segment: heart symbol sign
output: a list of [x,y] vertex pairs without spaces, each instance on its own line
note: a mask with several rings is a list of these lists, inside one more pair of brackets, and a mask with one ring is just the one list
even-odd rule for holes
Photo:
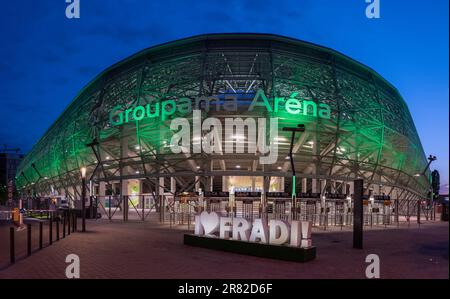
[[202,225],[204,230],[204,234],[207,236],[213,236],[213,232],[214,234],[219,228],[219,215],[215,212],[207,213],[209,212],[203,211],[200,215],[200,221]]

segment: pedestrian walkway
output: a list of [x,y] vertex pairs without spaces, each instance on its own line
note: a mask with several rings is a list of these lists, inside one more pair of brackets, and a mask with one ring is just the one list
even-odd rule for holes
[[[369,254],[378,254],[381,262],[381,278],[448,278],[448,258],[449,230],[448,223],[429,223],[418,226],[382,229],[378,228],[365,231],[364,240],[364,250],[352,249],[352,233],[349,229],[328,231],[319,230],[313,231],[313,243],[317,248],[317,259],[304,264],[241,255],[187,246],[183,245],[184,229],[171,228],[153,221],[147,222],[116,222],[110,223],[105,220],[89,220],[87,233],[75,233],[32,255],[0,271],[0,279],[11,278],[65,278],[65,259],[68,254],[77,254],[80,258],[80,266],[81,278],[365,278],[365,257]],[[8,256],[4,251],[8,243],[5,237],[6,227],[0,227],[0,257]]]

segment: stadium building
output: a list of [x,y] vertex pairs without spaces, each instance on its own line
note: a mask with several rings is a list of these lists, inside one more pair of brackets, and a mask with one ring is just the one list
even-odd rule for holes
[[[272,196],[281,200],[296,193],[300,205],[310,205],[317,211],[327,211],[327,202],[334,202],[333,209],[337,211],[336,200],[344,200],[350,209],[354,178],[363,178],[369,205],[378,199],[399,213],[426,198],[429,187],[426,157],[407,106],[395,87],[370,68],[332,49],[281,36],[264,34],[211,34],[192,37],[163,44],[142,51],[106,69],[81,90],[76,97],[21,162],[17,174],[17,185],[23,198],[65,196],[75,207],[81,196],[81,168],[87,167],[87,192],[96,198],[103,211],[120,206],[137,211],[144,220],[146,210],[168,211],[184,196],[194,200],[214,197],[220,202],[235,202],[233,207],[239,209],[238,195],[245,197],[244,206],[251,199],[251,211],[267,211]],[[292,143],[292,154],[296,175],[293,180],[289,152],[292,134],[283,128],[296,128],[300,123],[305,126],[304,132],[297,132]],[[172,142],[183,124],[187,124],[188,141]],[[234,123],[236,131],[226,129],[226,118]],[[212,149],[204,146],[212,140],[216,141]],[[218,208],[227,211],[227,203]]]

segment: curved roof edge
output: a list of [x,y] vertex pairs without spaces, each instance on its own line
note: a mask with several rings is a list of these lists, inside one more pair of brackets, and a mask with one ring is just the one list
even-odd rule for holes
[[314,43],[281,35],[268,33],[207,33],[178,39],[166,42],[149,47],[139,51],[132,55],[119,61],[108,67],[101,72],[84,87],[77,95],[75,99],[89,86],[99,78],[105,75],[124,64],[142,55],[145,55],[154,51],[160,50],[166,47],[170,47],[179,44],[187,44],[193,42],[205,40],[216,40],[226,38],[248,39],[249,38],[265,40],[271,40],[283,42],[291,44],[309,47],[330,54],[335,55],[341,58],[357,65],[375,75],[400,95],[397,88],[372,68],[354,59],[349,56],[331,48]]

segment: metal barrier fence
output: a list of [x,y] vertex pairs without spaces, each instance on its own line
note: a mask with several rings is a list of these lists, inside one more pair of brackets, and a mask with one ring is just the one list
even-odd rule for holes
[[[33,211],[29,210],[27,214],[33,216],[33,213],[39,212],[42,216],[41,220],[37,221],[26,222],[25,224],[19,225],[13,221],[13,211],[1,211],[2,214],[9,213],[9,220],[11,225],[9,228],[9,264],[15,264],[17,257],[22,258],[28,256],[35,252],[51,245],[56,241],[64,238],[69,235],[78,231],[78,218],[74,210],[61,210],[57,211],[53,210],[41,210]],[[26,232],[26,237],[24,242],[17,242],[17,237],[23,236]],[[6,265],[6,260],[0,260],[0,267]],[[48,215],[48,219],[44,217]]]
[[[188,203],[176,203],[169,216],[163,219],[172,225],[179,224],[192,224],[195,215],[202,211],[213,212],[217,212],[224,216],[235,217],[242,217],[251,220],[255,218],[272,219],[278,219],[287,221],[291,221],[293,217],[292,210],[292,205],[290,201],[275,201],[264,206],[258,201],[249,202],[236,200],[211,200],[205,199],[201,201],[192,201]],[[341,228],[353,225],[353,204],[352,200],[323,200],[312,199],[308,200],[301,200],[296,208],[300,211],[296,218],[297,220],[310,221],[314,227],[319,227],[325,229],[332,226]],[[376,201],[374,202],[364,202],[363,220],[364,226],[386,226],[399,225],[400,222],[416,222],[420,224],[421,219],[428,220],[423,214],[404,214],[398,211],[395,201]]]
[[[138,195],[122,196],[118,195],[100,196],[94,196],[88,199],[86,207],[88,211],[92,209],[91,217],[113,220],[124,220],[147,221],[152,218],[171,225],[190,225],[193,221],[195,215],[203,211],[216,212],[226,216],[247,218],[251,220],[255,218],[276,219],[291,221],[293,217],[293,210],[291,198],[268,198],[264,204],[260,197],[242,196],[237,196],[223,192],[215,197],[204,197],[192,192],[188,194],[156,196],[151,194],[147,195]],[[299,198],[295,208],[297,220],[311,221],[313,226],[326,228],[330,226],[344,227],[353,225],[353,201],[348,198],[322,198],[318,195],[310,198]],[[433,215],[434,210],[427,207],[420,201],[376,200],[367,200],[363,201],[365,226],[385,226],[398,224],[402,222],[416,222],[420,224],[421,220],[437,219]],[[49,210],[29,210],[25,213],[41,218],[50,218]],[[12,215],[3,211],[0,216],[9,219]]]
[[8,221],[12,220],[13,215],[13,211],[9,210],[4,210],[6,211],[0,211],[0,221]]
[[158,202],[153,195],[135,195],[129,196],[112,195],[108,196],[93,196],[90,202],[92,205],[88,204],[87,209],[94,207],[99,215],[110,220],[116,219],[131,220],[146,220],[149,216],[151,212],[159,212],[159,206]]
[[62,213],[62,211],[60,210],[25,210],[23,214],[25,216],[23,217],[37,218],[44,219],[48,219],[56,217],[57,215]]

